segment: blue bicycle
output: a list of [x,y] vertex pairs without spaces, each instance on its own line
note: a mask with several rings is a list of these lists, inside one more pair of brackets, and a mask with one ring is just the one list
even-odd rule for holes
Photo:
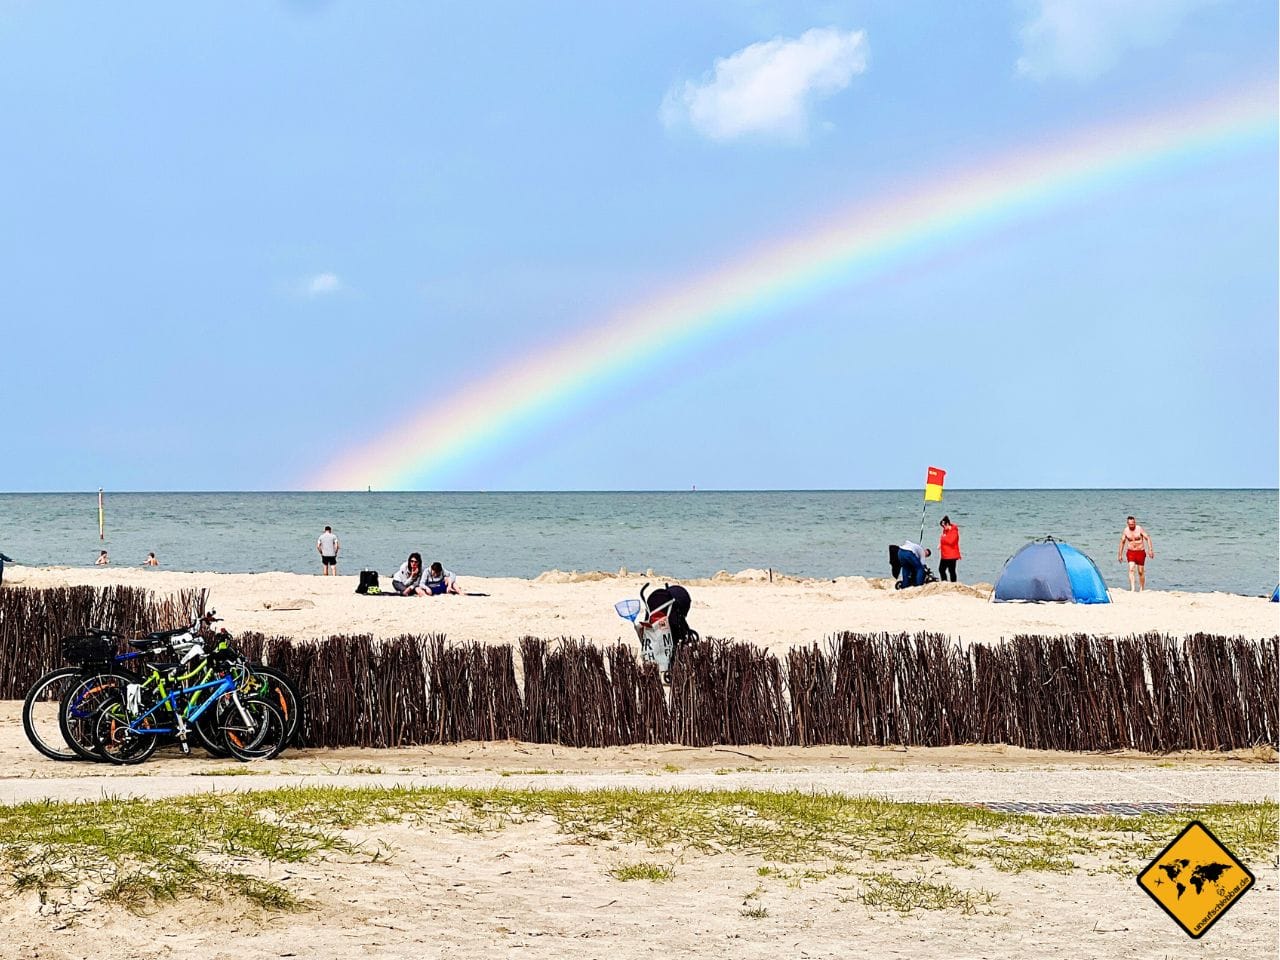
[[[143,703],[144,686],[139,683],[126,684],[122,695],[112,695],[96,709],[90,724],[95,749],[104,759],[117,764],[138,764],[150,758],[159,747],[163,736],[175,735],[184,752],[189,752],[189,736],[210,710],[213,719],[212,732],[232,756],[241,761],[271,759],[287,747],[290,731],[286,718],[275,704],[265,699],[241,697],[234,671],[229,670],[212,680],[172,690],[150,703]],[[207,724],[201,724],[200,734],[207,737],[211,730]]]

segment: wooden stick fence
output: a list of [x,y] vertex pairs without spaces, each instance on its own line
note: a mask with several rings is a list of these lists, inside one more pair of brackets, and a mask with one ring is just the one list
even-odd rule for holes
[[188,590],[158,598],[146,589],[124,586],[104,587],[76,586],[41,589],[8,586],[0,590],[0,699],[22,699],[35,679],[61,665],[60,639],[91,628],[115,628],[128,635],[187,625],[205,610],[206,590]]
[[[1280,746],[1280,636],[1258,641],[1218,636],[1019,636],[1001,644],[960,646],[941,634],[838,634],[822,645],[790,648],[783,659],[749,644],[708,640],[682,651],[666,691],[653,665],[640,662],[635,647],[525,637],[518,646],[451,643],[442,636],[333,636],[315,643],[244,633],[235,640],[247,655],[270,663],[294,678],[306,697],[305,745],[385,747],[473,740],[515,739],[586,747],[669,742],[698,746],[715,744],[940,746],[967,743],[1005,743],[1029,748],[1088,751],[1128,748],[1150,751]],[[76,587],[40,591],[12,588],[0,591],[0,698],[18,699],[36,677],[57,664],[60,637],[90,625],[142,630],[184,623],[204,597],[197,590],[160,600],[139,589]]]

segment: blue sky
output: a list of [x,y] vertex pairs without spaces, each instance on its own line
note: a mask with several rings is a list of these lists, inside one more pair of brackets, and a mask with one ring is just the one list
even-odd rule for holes
[[[1259,0],[992,0],[984,3],[810,2],[305,3],[92,5],[0,0],[0,295],[0,490],[253,490],[303,487],[336,455],[428,410],[448,418],[451,394],[497,367],[844,210],[993,156],[1114,120],[1167,112],[1277,76],[1276,4]],[[926,262],[827,294],[621,380],[514,439],[452,466],[430,486],[455,489],[915,488],[933,463],[958,487],[1277,486],[1277,153],[1275,141],[1148,173],[941,252]]]

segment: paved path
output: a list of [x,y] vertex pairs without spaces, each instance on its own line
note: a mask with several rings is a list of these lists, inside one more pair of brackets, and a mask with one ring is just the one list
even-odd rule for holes
[[1050,803],[1015,801],[1011,802],[994,802],[973,804],[997,812],[1043,815],[1097,815],[1138,816],[1148,814],[1169,814],[1194,811],[1198,805],[1161,802],[1106,802],[1084,803]]
[[846,769],[657,773],[616,772],[543,774],[422,770],[403,773],[292,773],[273,767],[278,761],[244,767],[232,764],[217,769],[246,774],[214,776],[172,772],[182,766],[180,761],[158,764],[149,772],[85,764],[68,765],[67,776],[0,777],[0,803],[10,804],[43,799],[94,800],[106,797],[159,797],[196,793],[271,789],[295,786],[389,786],[524,789],[610,789],[789,790],[830,792],[916,802],[956,802],[1029,812],[1116,812],[1177,809],[1218,802],[1275,800],[1280,791],[1277,767],[1163,769],[1159,768],[970,770],[920,767],[898,770]]

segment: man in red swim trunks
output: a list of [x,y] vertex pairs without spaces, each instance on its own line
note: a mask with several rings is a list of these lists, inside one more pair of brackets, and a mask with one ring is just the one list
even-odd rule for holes
[[[1145,562],[1148,557],[1155,558],[1151,539],[1145,530],[1136,521],[1135,517],[1129,516],[1122,534],[1117,558],[1118,562],[1128,561],[1130,590],[1145,590]],[[1135,588],[1135,573],[1137,584]]]

